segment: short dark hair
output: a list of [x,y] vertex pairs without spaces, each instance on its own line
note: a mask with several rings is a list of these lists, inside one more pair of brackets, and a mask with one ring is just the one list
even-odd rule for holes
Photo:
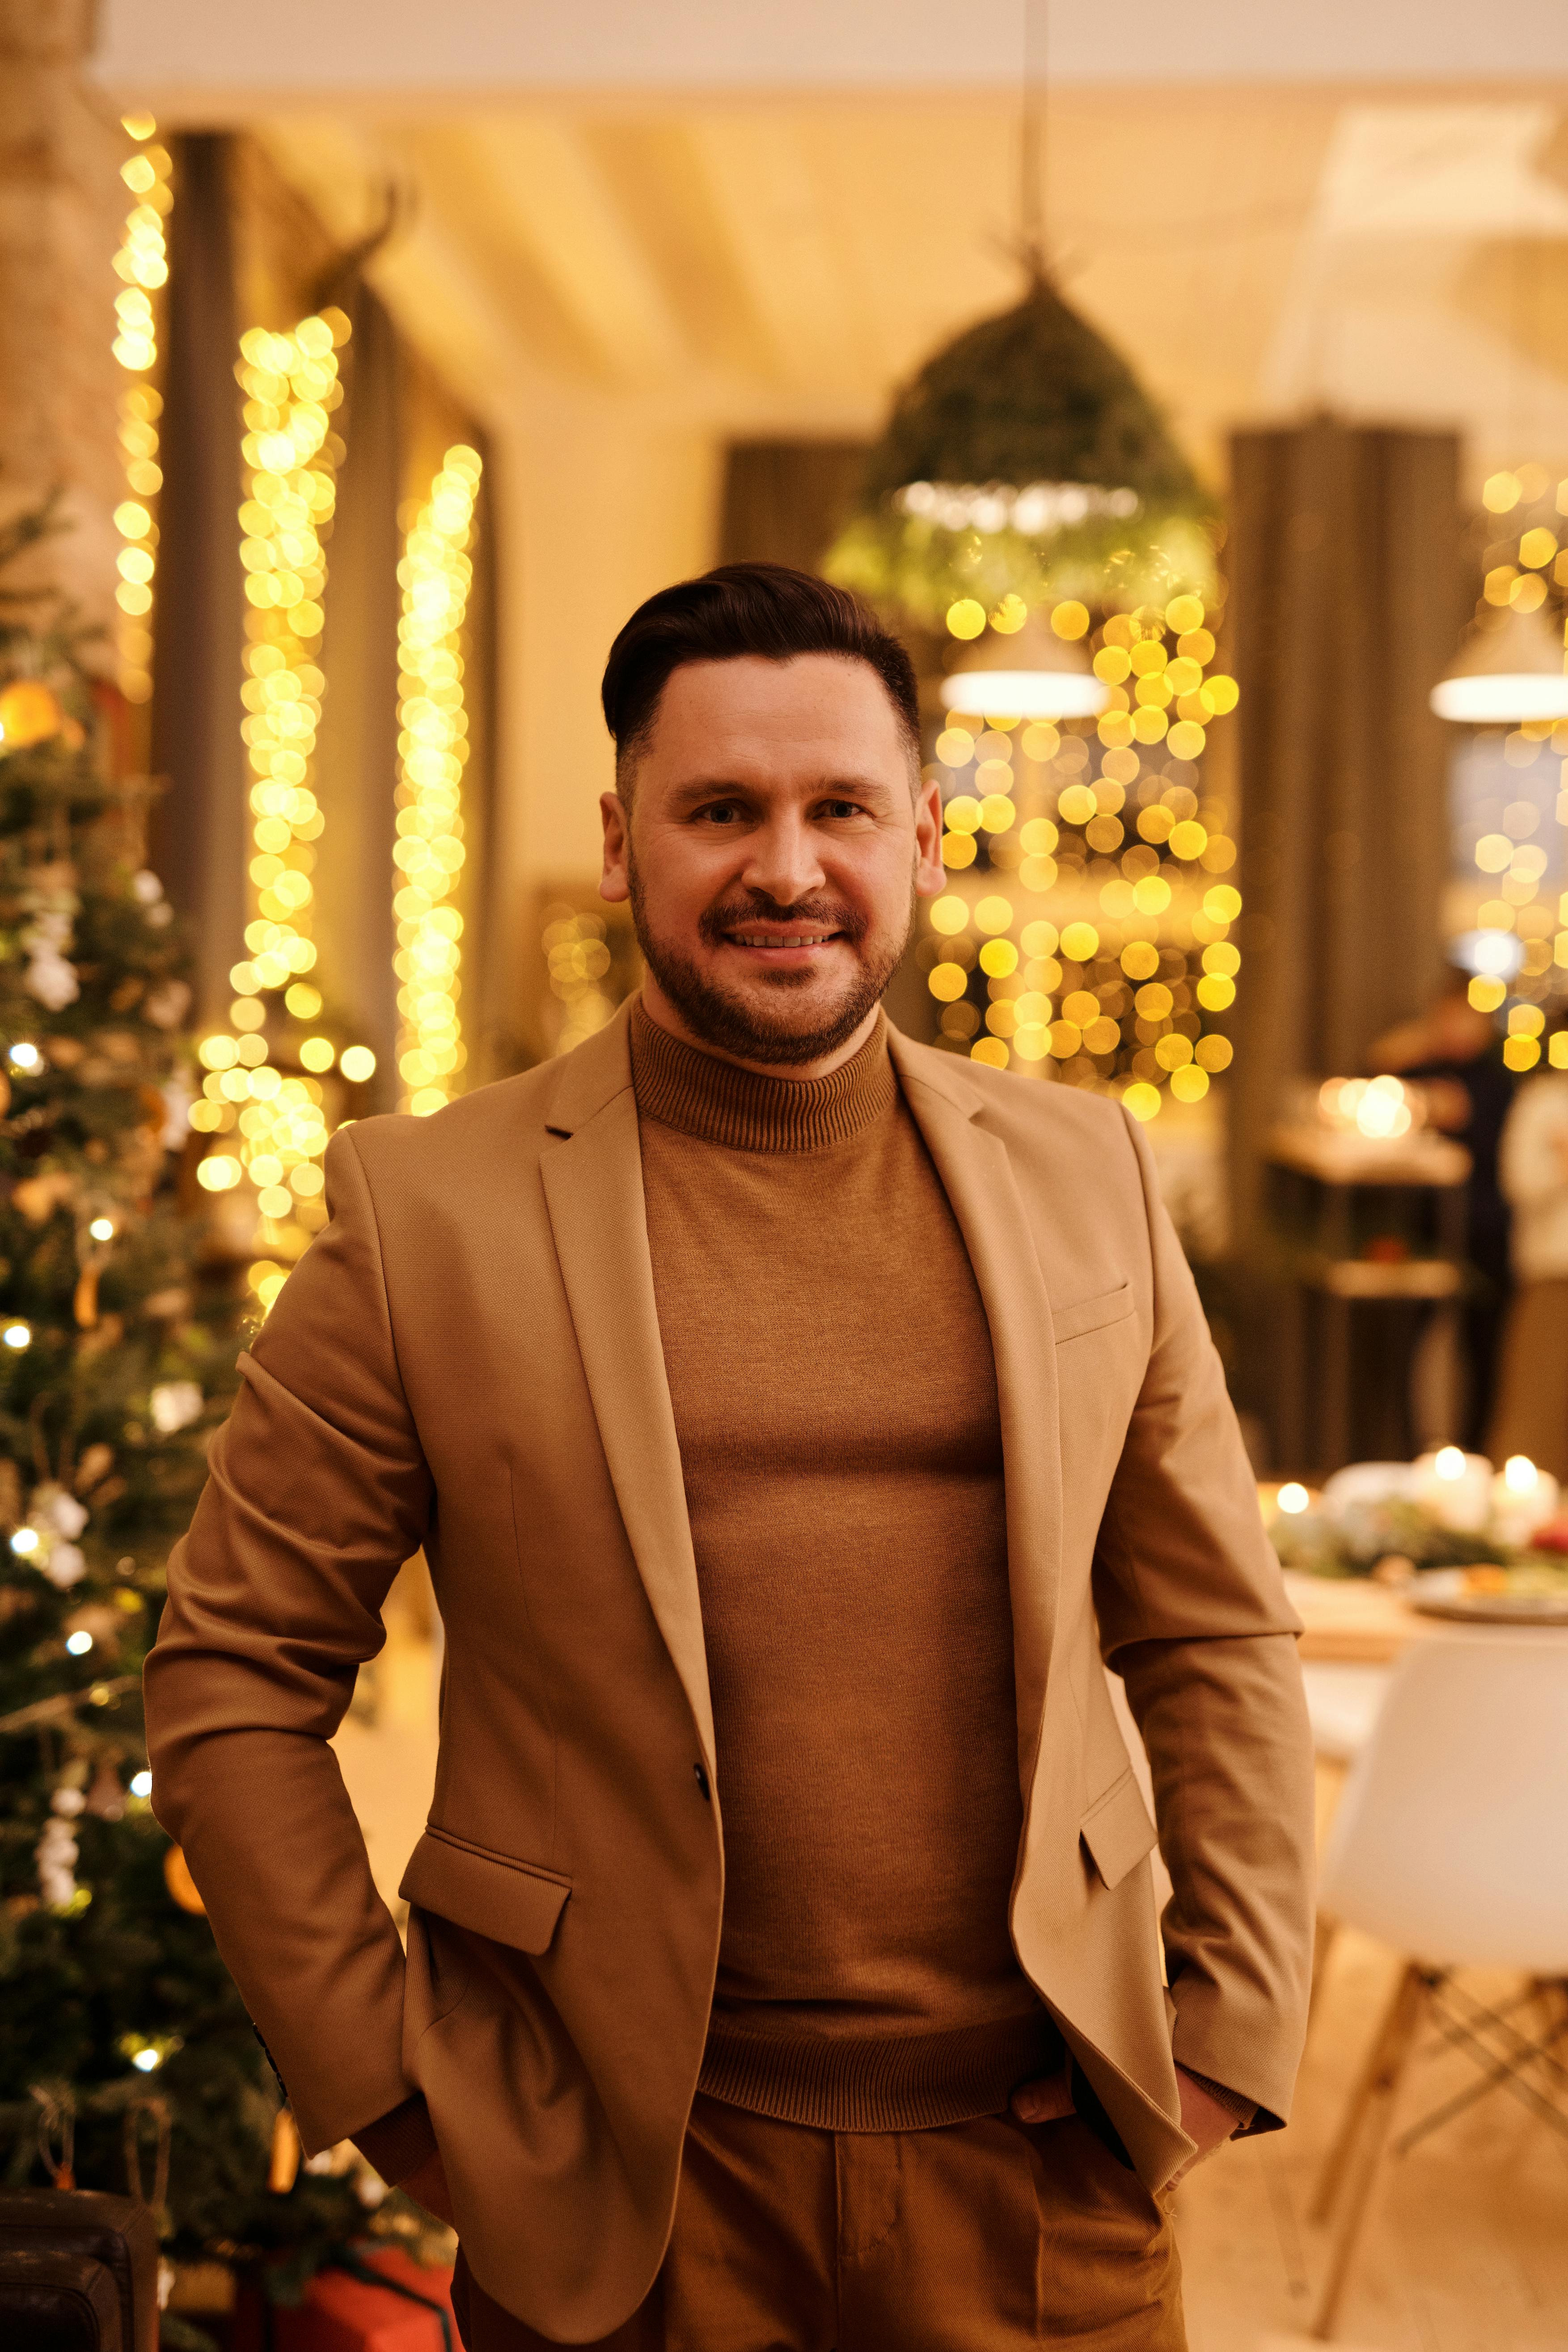
[[664,688],[674,670],[689,663],[757,656],[782,662],[805,654],[826,654],[866,662],[881,680],[918,764],[921,748],[918,690],[913,664],[907,650],[853,594],[818,577],[778,563],[743,562],[724,565],[657,593],[635,611],[612,644],[602,682],[602,708],[616,749],[618,774],[651,730]]

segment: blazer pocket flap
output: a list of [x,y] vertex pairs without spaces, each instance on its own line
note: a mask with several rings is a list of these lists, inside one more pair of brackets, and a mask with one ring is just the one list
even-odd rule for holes
[[1106,1887],[1113,1887],[1156,1847],[1157,1833],[1131,1769],[1095,1803],[1080,1824],[1080,1833]]
[[542,1954],[550,1947],[559,1916],[571,1891],[571,1882],[557,1874],[462,1842],[448,1832],[428,1827],[410,1858],[398,1890],[405,1900],[472,1931],[526,1953]]
[[1131,1317],[1134,1305],[1131,1282],[1124,1282],[1113,1289],[1061,1309],[1053,1309],[1052,1318],[1055,1339],[1058,1345]]

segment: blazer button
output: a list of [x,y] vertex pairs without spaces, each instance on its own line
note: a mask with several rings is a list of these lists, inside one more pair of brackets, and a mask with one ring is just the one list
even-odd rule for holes
[[709,1778],[704,1765],[700,1761],[694,1763],[693,1771],[698,1786],[705,1801],[710,1801],[710,1792]]

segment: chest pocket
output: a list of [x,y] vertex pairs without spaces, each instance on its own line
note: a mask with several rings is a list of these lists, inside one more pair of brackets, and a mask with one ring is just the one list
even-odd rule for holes
[[1130,1318],[1135,1309],[1131,1283],[1124,1281],[1114,1288],[1060,1309],[1052,1309],[1055,1339],[1058,1346]]

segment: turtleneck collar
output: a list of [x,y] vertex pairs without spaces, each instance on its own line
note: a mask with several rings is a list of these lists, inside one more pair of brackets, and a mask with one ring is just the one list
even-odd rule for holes
[[639,1115],[687,1134],[730,1149],[761,1153],[816,1151],[847,1140],[889,1111],[898,1093],[883,1016],[851,1060],[826,1077],[805,1079],[759,1074],[693,1046],[653,1022],[637,999],[631,1009],[630,1043],[634,1087]]

